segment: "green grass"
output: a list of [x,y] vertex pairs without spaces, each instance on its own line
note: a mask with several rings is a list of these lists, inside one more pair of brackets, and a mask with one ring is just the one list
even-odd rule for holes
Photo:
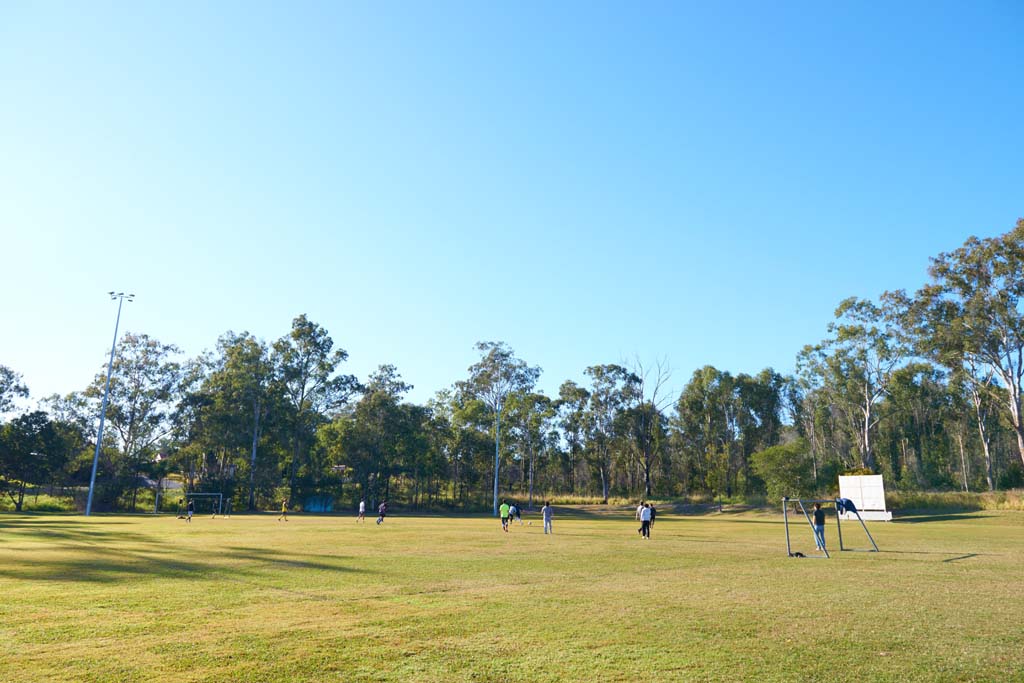
[[[293,515],[287,524],[270,515],[198,518],[190,525],[167,516],[0,515],[0,681],[623,681],[1024,681],[1024,532],[1024,513],[1002,511],[936,515],[870,526],[883,553],[835,553],[832,560],[788,559],[778,513],[675,516],[662,509],[651,542],[640,542],[629,510],[594,507],[558,512],[554,536],[544,536],[538,521],[503,535],[493,519],[481,517],[390,517],[383,526],[355,524],[351,517]],[[812,545],[808,528],[797,526],[798,550]],[[847,525],[848,539],[862,547],[867,543]]]

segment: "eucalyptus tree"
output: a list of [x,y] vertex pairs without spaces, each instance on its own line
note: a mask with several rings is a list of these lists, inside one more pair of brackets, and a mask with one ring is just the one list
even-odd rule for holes
[[[132,494],[131,508],[134,509],[142,460],[153,455],[156,445],[172,432],[173,424],[172,418],[182,391],[186,369],[176,358],[180,352],[176,346],[162,343],[148,335],[127,333],[119,340],[110,381],[106,420],[113,429],[122,461],[121,475],[130,479]],[[106,377],[105,373],[98,373],[84,395],[98,405],[103,394]]]
[[36,410],[19,416],[0,427],[0,492],[7,494],[18,512],[22,511],[26,490],[30,484],[50,484],[55,476],[75,454],[76,450],[84,449],[85,437],[71,425],[54,421],[43,411]]
[[653,465],[661,453],[662,437],[665,431],[665,418],[663,412],[673,401],[666,391],[666,386],[671,377],[671,369],[666,361],[658,360],[653,365],[645,367],[641,359],[636,359],[632,365],[631,372],[634,379],[628,393],[628,404],[626,413],[630,424],[628,429],[631,439],[631,449],[641,470],[643,481],[643,497],[650,497],[652,491],[651,476]]
[[601,482],[601,490],[603,501],[607,504],[612,469],[613,443],[617,435],[617,426],[621,413],[635,402],[641,380],[637,375],[625,367],[613,364],[586,367],[585,374],[592,379],[588,407],[592,429],[592,446],[589,450],[593,467],[597,472]]
[[311,446],[317,426],[325,420],[327,413],[340,409],[361,388],[357,379],[354,375],[337,374],[338,368],[348,357],[346,350],[334,348],[334,341],[323,327],[311,321],[303,314],[293,319],[291,332],[274,343],[271,357],[275,370],[275,379],[287,400],[291,415],[291,462],[289,466],[289,494],[294,497],[297,477],[304,446]]
[[[1022,411],[1022,380],[1024,376],[1024,314],[1021,307],[1024,294],[1024,219],[1020,219],[1012,230],[1001,236],[983,239],[971,236],[959,249],[934,257],[928,271],[932,282],[916,293],[915,302],[920,312],[918,332],[925,346],[948,366],[958,366],[977,390],[976,407],[982,395],[999,397],[1016,436],[1018,456],[1024,464],[1024,415]],[[993,378],[1001,386],[1002,392],[993,392],[990,382]],[[983,423],[979,418],[979,430]]]
[[512,428],[512,435],[528,458],[528,508],[533,509],[533,501],[535,470],[537,457],[543,450],[553,428],[556,415],[556,407],[553,401],[543,394],[531,392],[526,393],[516,392],[509,397],[508,406]]
[[730,470],[731,457],[738,435],[738,407],[735,392],[735,380],[730,373],[718,370],[712,366],[704,366],[694,372],[690,380],[680,394],[672,421],[672,426],[683,457],[688,458],[694,474],[703,488],[713,493],[726,493],[731,481]]
[[[317,440],[319,448],[327,457],[324,470],[333,467],[344,467],[358,483],[362,495],[372,501],[391,497],[391,479],[402,472],[412,473],[417,486],[434,462],[427,457],[429,448],[427,429],[430,412],[426,407],[403,403],[403,395],[413,387],[404,382],[394,366],[384,365],[371,375],[359,400],[352,407],[318,429]],[[417,500],[418,491],[413,492],[413,503]]]
[[836,322],[829,323],[828,330],[830,336],[820,343],[804,347],[797,359],[798,370],[809,386],[826,393],[833,407],[840,411],[856,444],[861,467],[874,471],[877,467],[872,440],[880,419],[876,406],[884,397],[894,372],[909,353],[900,326],[900,313],[885,309],[867,300],[849,298],[840,303],[835,312]]
[[0,365],[0,415],[9,411],[13,408],[15,399],[27,397],[29,393],[27,387],[23,384],[21,375],[4,365]]
[[458,383],[458,387],[465,395],[475,397],[487,405],[494,417],[494,431],[495,451],[493,497],[493,514],[497,517],[499,491],[501,415],[505,402],[512,392],[529,392],[535,385],[541,373],[541,368],[528,366],[526,362],[516,357],[512,349],[505,342],[478,342],[475,347],[481,355],[481,359],[468,368],[470,379]]
[[559,387],[559,397],[555,405],[558,416],[558,424],[566,442],[566,454],[568,461],[568,481],[570,493],[575,493],[576,485],[576,468],[592,429],[591,414],[587,411],[591,392],[568,379]]
[[206,427],[200,434],[193,434],[193,439],[205,437],[207,448],[225,449],[233,456],[248,452],[248,484],[247,507],[255,510],[259,444],[269,416],[282,411],[281,385],[274,383],[274,368],[267,345],[247,332],[239,334],[227,332],[218,339],[216,356],[208,358],[209,372],[203,377],[196,396],[186,404],[203,410],[203,419],[199,422]]

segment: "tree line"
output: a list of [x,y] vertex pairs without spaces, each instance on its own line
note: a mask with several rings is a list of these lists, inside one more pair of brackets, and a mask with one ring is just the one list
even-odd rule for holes
[[[969,238],[959,249],[932,258],[927,283],[916,292],[887,291],[875,300],[851,298],[840,303],[823,339],[798,351],[795,374],[785,376],[768,367],[757,374],[733,373],[709,366],[695,370],[677,396],[668,392],[671,371],[665,362],[606,363],[584,368],[585,382],[564,381],[552,397],[536,389],[541,373],[502,342],[478,342],[479,358],[462,377],[421,405],[406,400],[410,387],[393,365],[384,364],[365,379],[344,372],[348,355],[322,326],[300,314],[281,338],[270,344],[247,333],[225,332],[211,351],[185,359],[178,348],[143,334],[126,334],[117,342],[96,490],[95,509],[136,509],[153,503],[153,491],[176,481],[188,492],[223,492],[236,510],[269,507],[284,498],[304,507],[386,499],[410,506],[481,508],[495,504],[499,495],[516,495],[530,506],[536,498],[555,494],[583,498],[802,495],[834,490],[840,472],[884,473],[889,486],[905,489],[989,490],[1024,486],[1024,417],[1021,412],[1021,386],[1024,375],[1024,218],[1007,234],[987,239]],[[105,371],[83,390],[40,400],[33,410],[18,410],[29,391],[14,369],[0,365],[0,492],[20,511],[28,494],[41,491],[85,499]]]

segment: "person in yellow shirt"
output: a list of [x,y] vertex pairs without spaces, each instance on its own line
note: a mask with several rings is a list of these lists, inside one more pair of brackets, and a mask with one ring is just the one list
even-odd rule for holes
[[503,500],[499,510],[501,521],[503,531],[507,533],[508,529],[510,512],[510,507],[507,501]]
[[277,521],[281,521],[282,519],[287,522],[288,521],[287,510],[288,503],[287,499],[282,501],[281,512]]

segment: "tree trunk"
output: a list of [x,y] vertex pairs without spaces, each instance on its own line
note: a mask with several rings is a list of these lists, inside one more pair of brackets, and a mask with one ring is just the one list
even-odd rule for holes
[[530,446],[529,477],[529,492],[528,509],[533,510],[533,496],[534,474],[534,466],[535,450],[531,439]]
[[969,492],[968,478],[966,460],[963,437],[962,431],[958,428],[957,435],[961,460],[961,468],[963,485],[963,489],[965,492]]
[[608,482],[608,477],[606,473],[606,465],[603,461],[599,469],[601,478],[602,488],[603,503],[607,505],[609,495],[608,491],[609,487]]
[[995,491],[994,482],[993,466],[989,444],[989,437],[985,423],[985,414],[982,409],[982,398],[980,393],[977,389],[972,387],[971,394],[975,408],[977,423],[982,444],[986,468],[986,481],[989,491]]
[[871,448],[870,434],[871,422],[871,411],[869,402],[864,411],[863,437],[863,447],[861,457],[861,466],[875,472],[875,464],[873,454]]
[[251,451],[249,484],[248,507],[249,511],[255,511],[255,482],[256,464],[259,429],[259,402],[254,400],[254,422],[252,446]]

